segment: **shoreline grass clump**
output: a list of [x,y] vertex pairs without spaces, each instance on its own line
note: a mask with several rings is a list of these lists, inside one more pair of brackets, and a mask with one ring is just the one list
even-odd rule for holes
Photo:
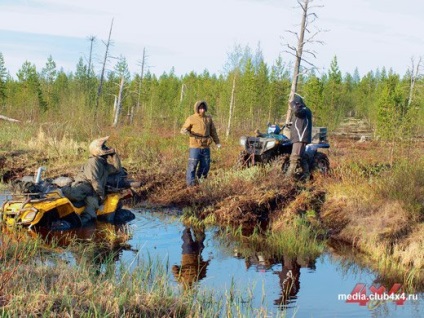
[[[422,248],[424,240],[422,228],[424,217],[423,201],[424,189],[424,163],[419,149],[406,152],[409,156],[398,155],[396,160],[389,162],[389,154],[386,155],[370,143],[368,152],[358,154],[353,151],[351,157],[337,166],[333,180],[327,180],[326,188],[328,200],[324,203],[322,218],[325,226],[330,230],[332,238],[350,244],[355,248],[367,255],[368,266],[378,272],[383,276],[395,278],[400,282],[405,282],[410,289],[420,289],[424,288],[422,284],[424,276],[424,252]],[[411,164],[412,158],[416,158],[415,163]],[[383,160],[387,156],[387,163]],[[379,164],[375,163],[378,158]]]

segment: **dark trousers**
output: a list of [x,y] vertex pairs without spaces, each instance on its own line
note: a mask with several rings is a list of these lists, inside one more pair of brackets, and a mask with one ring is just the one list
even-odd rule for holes
[[196,184],[196,176],[198,179],[202,178],[206,178],[210,168],[210,148],[189,148],[189,157],[187,169],[186,174],[186,181],[188,186],[192,186]]

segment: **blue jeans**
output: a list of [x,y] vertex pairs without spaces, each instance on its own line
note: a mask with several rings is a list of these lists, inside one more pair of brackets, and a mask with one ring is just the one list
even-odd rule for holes
[[196,176],[199,180],[201,178],[206,178],[210,168],[210,148],[189,148],[189,157],[186,175],[186,181],[188,186],[192,186],[196,184]]

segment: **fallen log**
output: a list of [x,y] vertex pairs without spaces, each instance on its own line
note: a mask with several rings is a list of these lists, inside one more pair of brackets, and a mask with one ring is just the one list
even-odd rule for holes
[[20,120],[14,119],[6,116],[0,115],[0,119],[5,120],[11,122],[20,122]]

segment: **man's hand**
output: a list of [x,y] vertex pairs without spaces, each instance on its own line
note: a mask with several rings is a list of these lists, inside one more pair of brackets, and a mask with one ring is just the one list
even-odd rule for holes
[[186,129],[184,127],[182,130],[181,128],[181,132],[180,130],[181,134],[189,135],[190,133],[191,132]]

